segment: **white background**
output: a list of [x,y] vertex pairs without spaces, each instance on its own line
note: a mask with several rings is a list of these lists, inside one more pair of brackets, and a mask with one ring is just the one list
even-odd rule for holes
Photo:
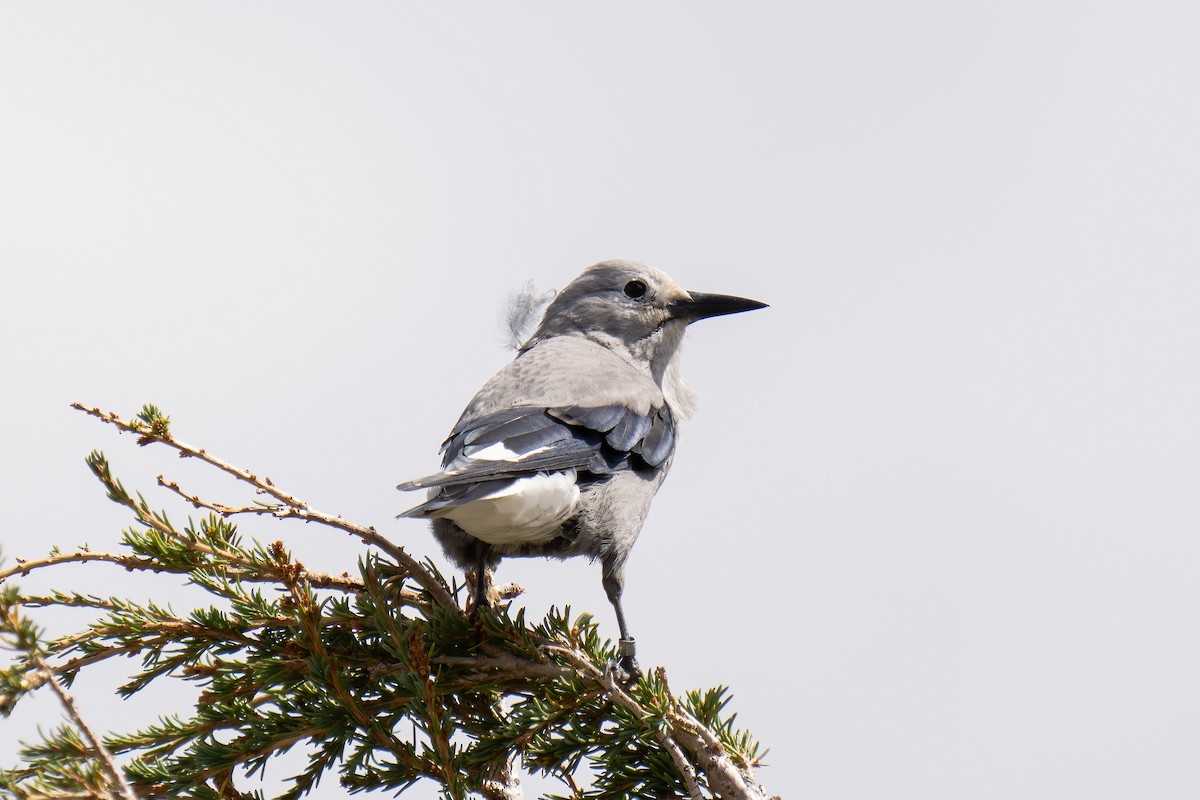
[[[666,664],[676,689],[730,683],[740,719],[772,748],[762,782],[785,797],[830,799],[1193,798],[1200,796],[1199,496],[1200,458],[1200,7],[1192,3],[619,3],[7,4],[0,7],[0,350],[3,366],[0,540],[9,559],[85,542],[110,549],[129,516],[107,501],[81,462],[93,446],[107,451],[118,474],[182,520],[187,510],[152,483],[159,472],[230,503],[244,490],[66,409],[76,399],[131,415],[146,401],[166,409],[178,436],[264,473],[320,508],[375,525],[416,553],[440,556],[422,523],[391,518],[414,501],[391,487],[437,467],[436,448],[474,389],[508,359],[496,322],[504,296],[530,278],[549,289],[601,258],[628,257],[664,268],[685,287],[761,298],[771,309],[697,324],[684,359],[702,399],[629,567],[626,607],[646,665]],[[593,564],[506,561],[498,578],[523,583],[531,615],[565,602],[615,628]],[[84,708],[102,728],[135,725],[190,702],[192,689],[150,692],[137,704],[113,700],[119,666],[76,686]],[[359,545],[328,530],[260,522],[245,532],[285,540],[313,568],[353,569]],[[177,582],[94,565],[62,573],[86,590],[188,604]],[[47,697],[0,723],[0,755],[60,716]],[[300,765],[293,760],[268,771],[272,787]],[[316,796],[343,796],[331,779]],[[54,631],[72,620],[42,614]]]

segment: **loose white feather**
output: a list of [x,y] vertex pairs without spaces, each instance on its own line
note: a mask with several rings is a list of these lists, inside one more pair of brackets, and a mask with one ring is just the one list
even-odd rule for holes
[[502,321],[507,346],[511,349],[517,350],[524,346],[536,330],[542,319],[545,311],[556,295],[555,291],[538,292],[531,281],[527,281],[524,285],[510,296],[505,306]]

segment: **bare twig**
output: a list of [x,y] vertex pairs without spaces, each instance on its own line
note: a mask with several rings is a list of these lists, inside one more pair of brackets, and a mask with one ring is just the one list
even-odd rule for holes
[[123,430],[137,434],[141,445],[158,442],[176,450],[181,457],[194,457],[254,487],[257,493],[267,495],[279,501],[282,505],[269,513],[280,518],[295,518],[314,522],[342,530],[379,549],[391,557],[443,606],[454,607],[456,603],[448,591],[418,560],[380,534],[374,527],[358,525],[337,516],[324,513],[310,508],[307,503],[276,486],[267,476],[260,476],[210,454],[202,448],[197,448],[175,438],[167,431],[152,430],[150,426],[127,422],[115,413],[73,402],[70,406]]
[[211,501],[206,501],[195,495],[189,494],[182,489],[177,482],[165,479],[163,475],[159,475],[156,480],[159,485],[172,491],[190,503],[193,507],[207,509],[212,511],[224,517],[228,517],[241,514],[268,515],[278,515],[282,507],[278,504],[261,504],[253,506],[239,507],[231,507]]
[[26,576],[35,570],[60,564],[76,562],[105,562],[117,564],[131,571],[136,570],[156,572],[169,572],[173,571],[153,560],[134,556],[113,554],[80,549],[69,553],[56,553],[41,559],[16,559],[16,566],[0,571],[0,583],[15,575]]

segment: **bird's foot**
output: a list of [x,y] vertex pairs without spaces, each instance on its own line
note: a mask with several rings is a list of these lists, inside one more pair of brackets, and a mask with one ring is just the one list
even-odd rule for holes
[[490,604],[485,602],[484,603],[472,602],[468,614],[468,620],[470,624],[475,625],[479,624],[479,619],[480,609],[490,607]]
[[618,650],[619,659],[608,664],[605,671],[613,677],[615,681],[625,686],[629,686],[635,683],[640,676],[640,669],[636,657],[636,643],[633,637],[619,639]]

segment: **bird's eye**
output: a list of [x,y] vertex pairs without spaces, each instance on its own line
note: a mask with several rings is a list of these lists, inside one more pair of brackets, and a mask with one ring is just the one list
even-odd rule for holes
[[647,293],[647,287],[645,283],[639,280],[632,280],[625,285],[623,289],[625,295],[633,299],[640,299]]

